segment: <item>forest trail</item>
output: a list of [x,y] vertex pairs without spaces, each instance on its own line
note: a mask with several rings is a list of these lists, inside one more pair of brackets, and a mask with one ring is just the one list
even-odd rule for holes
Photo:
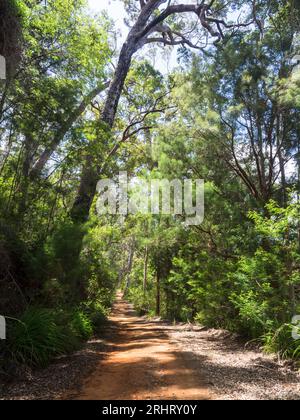
[[200,325],[183,323],[173,324],[156,320],[149,321],[144,317],[137,317],[130,304],[124,301],[119,293],[111,316],[99,335],[94,336],[80,351],[57,358],[47,368],[30,371],[19,380],[12,382],[9,386],[0,384],[0,399],[27,400],[120,400],[125,399],[134,400],[176,400],[180,399],[203,400],[300,400],[300,373],[290,367],[289,362],[279,361],[275,355],[266,355],[255,346],[248,345],[239,337],[225,330],[207,328]]
[[195,360],[190,359],[174,344],[170,340],[168,336],[163,330],[158,328],[157,323],[151,322],[137,316],[133,310],[131,305],[124,301],[121,293],[119,292],[108,324],[111,352],[96,367],[94,372],[85,380],[79,392],[74,398],[78,400],[169,400],[206,400],[211,399],[211,394],[203,378],[199,376],[198,370],[194,368]]

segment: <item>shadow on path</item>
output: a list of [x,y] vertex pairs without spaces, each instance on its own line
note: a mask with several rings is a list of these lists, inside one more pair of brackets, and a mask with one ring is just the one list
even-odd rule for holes
[[119,294],[105,332],[104,337],[108,350],[108,356],[97,365],[94,372],[83,382],[81,390],[70,398],[82,400],[161,400],[206,400],[211,398],[208,387],[195,365],[200,363],[188,352],[182,352],[170,340],[166,333],[154,322],[150,322],[141,318],[137,317],[131,306],[123,300],[121,294]]

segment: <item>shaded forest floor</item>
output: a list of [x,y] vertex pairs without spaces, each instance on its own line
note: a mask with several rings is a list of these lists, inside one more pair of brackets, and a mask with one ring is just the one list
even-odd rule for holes
[[70,356],[57,359],[49,368],[32,373],[26,372],[26,379],[0,388],[0,399],[144,399],[148,400],[167,399],[196,399],[300,399],[300,374],[291,370],[287,363],[280,363],[272,356],[266,356],[257,350],[248,348],[236,337],[225,331],[207,329],[192,325],[172,325],[158,321],[150,321],[145,318],[137,317],[130,305],[122,300],[119,295],[110,318],[101,336],[90,341],[83,350]]

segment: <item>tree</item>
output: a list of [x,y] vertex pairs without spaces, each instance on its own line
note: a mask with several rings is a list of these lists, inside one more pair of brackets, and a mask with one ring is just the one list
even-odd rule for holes
[[20,9],[18,6],[18,2],[14,0],[9,0],[5,1],[2,1],[0,5],[0,55],[6,59],[7,73],[7,79],[12,77],[20,60],[21,56],[21,24]]
[[[209,60],[193,59],[193,70],[185,89],[189,89],[191,101],[197,104],[198,120],[196,124],[194,138],[199,138],[218,155],[220,160],[226,163],[228,169],[241,179],[258,206],[264,206],[270,199],[279,197],[283,206],[287,203],[287,190],[293,183],[293,178],[287,174],[291,171],[291,163],[295,162],[299,122],[297,105],[290,106],[282,100],[282,85],[293,69],[289,58],[292,54],[293,39],[297,33],[296,29],[289,25],[287,17],[282,17],[282,8],[273,9],[271,17],[260,12],[259,25],[248,34],[233,38]],[[197,116],[194,112],[188,119],[192,122],[197,121]],[[205,111],[204,102],[208,109],[205,116]],[[197,102],[192,98],[197,94]]]
[[[3,135],[0,143],[6,151],[3,157],[2,171],[10,165],[10,152],[18,147],[20,154],[20,169],[16,180],[18,187],[17,196],[20,197],[19,210],[21,214],[28,210],[28,204],[33,201],[30,196],[31,184],[49,175],[49,165],[53,170],[53,158],[59,156],[62,145],[71,138],[83,115],[94,99],[106,88],[108,75],[107,64],[111,54],[107,32],[109,24],[104,17],[92,19],[84,10],[85,1],[59,1],[49,1],[46,5],[32,1],[19,3],[21,16],[23,20],[22,37],[23,54],[16,73],[7,79],[1,96],[0,119]],[[67,30],[69,36],[65,36]]]
[[[134,17],[134,22],[130,29],[128,36],[121,49],[116,69],[109,88],[101,117],[101,121],[108,131],[113,127],[118,106],[126,78],[131,65],[133,55],[145,45],[151,43],[161,43],[165,45],[178,45],[187,46],[198,49],[202,49],[194,38],[199,34],[200,28],[204,28],[206,40],[209,34],[216,43],[225,38],[225,33],[232,33],[236,28],[247,27],[248,23],[228,25],[222,18],[224,11],[220,12],[219,2],[213,0],[208,3],[200,2],[179,4],[175,1],[159,0],[139,1],[139,10],[134,6],[138,2],[125,2]],[[71,211],[73,222],[85,222],[88,218],[90,209],[95,195],[97,182],[101,174],[97,172],[95,162],[100,158],[97,156],[87,156],[86,161],[83,166],[79,189]],[[186,25],[175,21],[187,15],[194,21],[188,26],[196,29],[185,36]],[[159,37],[152,36],[159,33]]]

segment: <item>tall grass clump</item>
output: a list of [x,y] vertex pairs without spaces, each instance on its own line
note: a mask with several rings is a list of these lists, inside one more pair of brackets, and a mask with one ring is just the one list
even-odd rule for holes
[[79,349],[82,343],[90,338],[94,333],[92,322],[84,312],[79,310],[74,310],[71,312],[54,311],[49,309],[29,308],[22,316],[19,320],[9,320],[8,325],[8,337],[4,350],[7,358],[13,362],[39,368],[47,366],[55,357],[70,353]]
[[80,342],[73,332],[69,325],[65,325],[61,323],[56,312],[48,309],[29,308],[22,316],[19,320],[10,321],[8,329],[7,351],[11,359],[18,363],[26,364],[35,367],[46,367],[53,358],[73,351],[80,346]]
[[4,354],[6,359],[18,364],[22,364],[38,368],[47,366],[55,357],[70,353],[79,349],[83,342],[88,340],[103,323],[107,314],[107,310],[99,303],[83,303],[80,308],[60,309],[48,309],[36,307],[27,309],[19,319],[8,319],[8,325],[7,340],[0,350],[0,359]]
[[[300,360],[300,339],[294,339],[292,334],[295,329],[295,325],[288,323],[284,324],[274,331],[270,331],[263,336],[263,344],[264,350],[268,353],[277,353],[280,358],[285,359]],[[298,328],[299,332],[300,334],[300,328]]]

